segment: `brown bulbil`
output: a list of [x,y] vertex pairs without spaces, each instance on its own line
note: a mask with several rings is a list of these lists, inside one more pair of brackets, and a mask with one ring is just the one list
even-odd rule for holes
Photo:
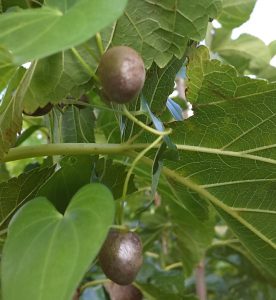
[[145,69],[144,64],[142,59],[136,51],[131,48],[124,46],[117,46],[112,48],[111,48],[102,56],[99,67],[99,75],[104,93],[109,101],[114,102],[121,104],[129,102],[137,97],[143,87],[145,79]]
[[111,300],[142,300],[143,297],[141,292],[133,285],[129,285],[123,286],[117,284],[113,282],[109,282],[111,283],[104,284],[105,288],[109,294]]
[[109,233],[103,245],[99,254],[99,261],[103,271],[107,277],[116,283],[120,285],[127,285],[131,284],[134,280],[139,270],[142,265],[143,260],[142,253],[142,245],[141,241],[139,237],[136,233],[113,229]]
[[28,113],[24,111],[22,112],[26,115],[35,117],[42,116],[47,114],[52,110],[53,106],[51,103],[48,103],[47,105],[41,108],[40,107],[37,109],[32,113]]

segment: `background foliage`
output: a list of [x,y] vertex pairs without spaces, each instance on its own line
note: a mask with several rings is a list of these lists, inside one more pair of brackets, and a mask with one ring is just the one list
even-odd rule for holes
[[[276,299],[276,217],[276,155],[275,151],[276,95],[276,70],[270,63],[276,52],[275,41],[268,45],[252,35],[243,34],[235,40],[231,39],[232,30],[248,20],[257,0],[220,0],[188,1],[155,0],[103,1],[79,0],[11,1],[1,0],[0,5],[0,90],[1,94],[0,117],[0,214],[2,295],[4,300],[45,299],[69,300],[80,287],[80,299],[109,299],[104,284],[105,278],[97,263],[96,257],[110,226],[120,218],[122,199],[126,202],[123,208],[124,223],[141,236],[144,248],[144,264],[134,284],[142,292],[145,299],[197,299],[196,287],[200,265],[204,262],[208,299],[228,300],[233,299]],[[103,51],[110,47],[123,44],[134,48],[143,58],[147,72],[146,82],[140,96],[127,107],[132,119],[121,106],[102,101],[101,88],[97,78],[97,68]],[[136,157],[156,140],[156,136],[137,125],[138,120],[160,131],[171,129],[171,133],[158,140],[155,146],[145,151],[137,165],[132,164]],[[31,113],[51,102],[54,106],[50,113],[40,119],[27,116],[21,112]],[[221,28],[214,28],[211,22],[214,18],[220,22]],[[29,69],[21,65],[30,61]]]

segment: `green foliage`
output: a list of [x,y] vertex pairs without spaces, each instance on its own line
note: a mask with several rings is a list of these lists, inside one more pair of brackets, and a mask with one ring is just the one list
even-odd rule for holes
[[22,206],[26,202],[34,197],[40,186],[52,175],[54,171],[54,166],[49,168],[43,168],[41,169],[37,168],[29,172],[23,173],[17,178],[12,178],[6,182],[2,182],[0,185],[0,197],[1,215],[0,228],[4,229],[7,224],[7,222],[18,208]]
[[36,195],[45,197],[51,201],[60,212],[64,212],[74,194],[84,185],[89,183],[92,175],[92,171],[93,163],[94,158],[90,156],[69,156],[63,158],[60,162],[60,168],[54,173],[52,177],[41,186]]
[[[32,200],[20,210],[10,224],[8,238],[3,251],[2,270],[2,283],[3,297],[8,300],[17,299],[41,299],[66,300],[73,296],[75,287],[97,253],[108,231],[108,227],[112,222],[114,211],[113,196],[107,188],[99,184],[85,185],[75,194],[64,214],[60,214],[46,198],[39,197]],[[17,288],[12,288],[15,280]]]
[[147,74],[147,79],[144,86],[143,90],[143,94],[151,106],[151,109],[155,112],[160,113],[160,109],[164,110],[166,101],[168,97],[172,92],[174,88],[174,80],[177,73],[183,64],[183,59],[178,59],[174,58],[163,68],[159,68],[154,62]]
[[[205,265],[205,280],[208,299],[219,300],[244,299],[275,299],[276,253],[275,211],[276,181],[275,125],[276,71],[270,63],[276,52],[275,41],[267,45],[254,36],[244,34],[235,40],[231,39],[232,29],[239,26],[249,18],[256,1],[217,0],[191,1],[152,0],[96,1],[81,0],[7,1],[1,2],[0,27],[0,221],[1,276],[3,300],[71,299],[94,300],[108,300],[106,281],[99,265],[97,255],[111,226],[121,230],[128,229],[139,235],[143,243],[144,263],[133,284],[143,293],[144,299],[179,299],[194,300],[200,298],[198,290],[204,279],[200,277],[199,270]],[[146,80],[140,95],[127,106],[105,102],[98,66],[104,51],[115,45],[129,46],[140,54],[146,67]],[[52,102],[53,108],[47,115],[37,118],[22,116],[23,110],[30,113]],[[215,29],[210,21],[217,17],[223,28]],[[27,70],[19,65],[28,61],[30,66]],[[204,38],[209,48],[198,45]]]
[[0,69],[1,73],[0,82],[0,91],[2,91],[6,86],[9,80],[14,72],[16,68],[12,63],[12,57],[10,53],[5,49],[2,47],[0,47]]
[[221,40],[216,41],[222,36],[226,37],[225,36],[225,29],[220,29],[222,30],[218,30],[217,34],[213,41],[212,50],[219,53],[221,57],[229,63],[234,66],[242,73],[246,70],[255,72],[263,68],[269,64],[271,57],[269,49],[264,42],[257,38],[253,36],[246,34],[242,34],[238,39],[234,40],[228,39],[229,40],[224,39],[222,43]]
[[226,28],[231,29],[237,27],[238,27],[244,23],[248,20],[253,9],[256,3],[256,0],[246,0],[242,1],[238,0],[223,0],[222,8],[222,12],[219,16],[218,21]]
[[[120,16],[125,6],[127,1],[123,0],[107,1],[85,0],[73,1],[64,1],[47,0],[45,6],[36,10],[28,9],[1,15],[0,20],[1,33],[0,36],[0,42],[5,48],[13,53],[13,62],[19,65],[30,60],[41,58],[70,48],[83,42],[93,36],[99,31],[114,21]],[[105,14],[103,19],[101,14],[103,10]]]
[[221,8],[221,0],[196,0],[192,2],[188,0],[178,1],[165,0],[162,4],[158,1],[130,0],[123,16],[117,21],[116,28],[112,41],[112,45],[126,44],[137,50],[141,54],[144,59],[146,67],[150,67],[153,61],[161,68],[165,67],[174,56],[181,60],[184,53],[189,39],[193,39],[199,41],[203,39],[206,33],[209,16],[213,18],[217,16]]

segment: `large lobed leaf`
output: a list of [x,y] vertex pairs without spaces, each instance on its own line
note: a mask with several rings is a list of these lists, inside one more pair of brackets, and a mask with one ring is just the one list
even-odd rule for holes
[[75,1],[64,0],[60,1],[52,0],[48,0],[42,8],[21,10],[0,15],[0,44],[13,53],[13,62],[19,65],[28,61],[44,57],[75,46],[87,40],[91,37],[114,21],[121,15],[128,0],[112,0],[114,1],[104,0],[100,1],[94,0],[81,0]]
[[174,131],[171,137],[173,142],[177,144],[180,154],[180,162],[167,162],[163,173],[173,181],[181,184],[191,191],[198,193],[198,204],[207,199],[213,205],[252,256],[264,269],[270,276],[276,279],[276,233],[275,229],[276,217],[276,154],[275,150],[276,140],[275,128],[276,120],[276,84],[260,80],[255,80],[245,77],[239,77],[235,69],[231,66],[223,65],[217,60],[209,60],[208,50],[204,47],[200,47],[191,54],[187,75],[189,79],[188,88],[188,99],[194,103],[195,116],[185,121],[172,124]]
[[[46,198],[42,197],[35,198],[22,208],[13,219],[9,226],[8,237],[4,247],[2,262],[2,283],[3,299],[8,300],[15,300],[20,299],[25,300],[67,300],[72,298],[76,288],[84,273],[97,254],[105,238],[114,216],[114,203],[112,195],[106,187],[100,184],[89,184],[81,188],[74,196],[64,214],[60,214]],[[16,288],[13,287],[16,281]]]
[[193,0],[195,1],[185,0],[179,1],[165,0],[161,1],[157,0],[129,0],[123,16],[117,22],[112,42],[113,45],[126,44],[134,48],[143,56],[146,66],[149,67],[154,60],[158,66],[162,68],[175,56],[179,59],[182,58],[186,48],[188,40],[191,39],[198,41],[204,39],[206,32],[209,17],[213,18],[217,16],[221,8],[221,0]]

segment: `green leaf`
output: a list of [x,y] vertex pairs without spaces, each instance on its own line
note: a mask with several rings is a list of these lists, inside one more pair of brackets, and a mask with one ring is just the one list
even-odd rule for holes
[[4,163],[0,163],[0,183],[7,181],[8,181],[9,178],[10,180],[10,175],[6,167],[6,164]]
[[258,261],[270,276],[276,279],[276,233],[275,229],[276,215],[275,199],[276,193],[275,185],[276,181],[276,154],[275,150],[276,138],[273,129],[276,123],[276,83],[269,84],[265,81],[252,79],[245,77],[238,77],[235,69],[231,66],[223,65],[217,60],[209,60],[208,50],[204,47],[199,47],[191,56],[188,68],[188,97],[190,101],[197,102],[194,106],[195,116],[183,122],[172,123],[173,133],[171,137],[173,142],[178,145],[180,162],[167,162],[164,171],[165,175],[199,195],[194,199],[200,204],[204,198],[213,205],[254,259]]
[[266,79],[272,82],[275,82],[276,80],[276,67],[269,65],[267,65],[267,66],[258,72],[256,72],[257,77],[260,78]]
[[275,40],[271,42],[268,47],[269,47],[271,55],[271,59],[272,58],[276,55],[276,40]]
[[84,185],[90,183],[90,179],[91,179],[94,160],[92,156],[84,156],[68,156],[63,158],[60,162],[61,168],[42,186],[37,193],[37,196],[43,196],[49,199],[55,206],[60,212],[64,212],[73,195]]
[[153,112],[160,113],[166,109],[166,102],[168,97],[172,92],[174,88],[174,83],[175,77],[178,72],[183,64],[184,59],[177,59],[174,57],[165,67],[161,69],[154,63],[148,71],[147,76],[144,87],[142,92],[144,96],[147,100]]
[[[81,188],[73,197],[64,215],[60,214],[46,198],[40,197],[34,199],[21,208],[9,226],[8,237],[4,246],[2,262],[2,283],[3,299],[8,300],[38,300],[65,300],[72,299],[75,290],[83,275],[97,254],[105,238],[114,216],[114,203],[112,195],[105,186],[98,184],[90,184]],[[16,290],[13,286],[16,281]]]
[[25,141],[35,132],[43,127],[42,125],[33,125],[27,128],[27,129],[23,131],[17,139],[15,145],[16,147],[20,145]]
[[0,129],[1,127],[0,136],[0,162],[6,152],[7,153],[10,147],[14,145],[16,141],[16,134],[20,131],[22,126],[22,122],[23,100],[27,89],[32,77],[35,66],[35,63],[34,65],[25,72],[24,68],[20,68],[14,76],[10,83],[6,92],[3,100],[0,107]]
[[[88,84],[90,88],[94,85],[90,82],[91,76],[83,66],[76,58],[72,51],[68,50],[49,56],[38,61],[34,73],[33,77],[24,99],[24,111],[31,113],[39,107],[43,107],[50,102],[54,104],[61,102],[71,93],[75,91],[77,87]],[[94,38],[76,48],[81,57],[92,70],[96,70],[100,54],[97,53],[96,44]],[[91,56],[90,51],[97,54],[97,59]]]
[[62,116],[62,136],[65,143],[71,142],[80,143],[84,142],[91,143],[95,142],[94,131],[94,126],[95,118],[93,110],[91,107],[80,109],[71,104],[66,110]]
[[179,60],[183,57],[189,38],[200,42],[205,36],[209,18],[217,16],[221,7],[221,0],[197,0],[191,1],[187,0],[177,1],[166,0],[161,3],[157,0],[150,1],[142,0],[130,0],[123,16],[118,20],[112,41],[112,45],[126,44],[137,50],[143,57],[146,67],[150,67],[153,61],[161,68],[165,67],[175,55]]
[[13,62],[18,65],[28,61],[44,57],[60,51],[68,49],[82,43],[113,22],[121,15],[127,2],[126,0],[116,0],[112,1],[106,0],[99,1],[95,0],[54,1],[50,0],[42,8],[22,10],[18,12],[12,12],[0,15],[0,26],[1,30],[0,37],[0,44],[13,53]]
[[[189,100],[194,103],[206,103],[224,100],[244,99],[246,102],[246,98],[251,98],[256,100],[263,96],[265,99],[270,100],[275,92],[275,84],[269,84],[265,81],[261,80],[254,80],[247,77],[238,77],[237,71],[232,67],[228,65],[223,65],[217,60],[209,61],[209,54],[207,48],[203,47],[200,47],[192,52],[189,57],[190,63],[187,68],[187,74],[189,81],[187,96]],[[242,122],[245,116],[246,111],[241,111],[234,111],[239,114]],[[267,111],[261,108],[262,104],[258,101],[260,112],[265,112]],[[228,120],[225,120],[225,126],[230,128]],[[255,118],[252,114],[252,119],[256,119]],[[237,116],[233,117],[238,120]],[[247,124],[247,126],[251,126],[251,124]]]
[[49,167],[51,168],[35,169],[27,173],[23,173],[18,177],[12,178],[6,182],[0,183],[0,228],[3,229],[3,225],[7,225],[6,223],[19,207],[27,201],[34,197],[36,193],[42,184],[52,175],[54,171],[54,167]]
[[234,40],[226,38],[225,31],[224,29],[220,29],[216,31],[216,33],[212,45],[212,51],[216,52],[228,63],[236,67],[242,74],[245,70],[249,70],[253,74],[269,65],[271,58],[271,54],[269,49],[262,40],[256,37],[252,36],[248,34],[242,34],[238,39]]
[[[214,228],[214,215],[209,206],[192,191],[179,183],[173,177],[164,176],[164,167],[159,182],[157,192],[161,199],[162,204],[166,209],[168,215],[165,218],[166,222],[163,224],[172,224],[172,233],[174,236],[177,243],[177,254],[168,257],[174,261],[170,262],[171,263],[179,262],[180,259],[183,264],[183,271],[186,275],[190,276],[195,266],[202,258],[206,250],[210,245],[214,235],[213,226]],[[142,170],[136,170],[137,181],[143,186],[151,186],[151,170],[144,166]],[[172,163],[176,168],[180,168],[183,163],[182,158],[178,163]],[[157,210],[156,214],[150,217],[157,218],[159,215]],[[171,165],[164,160],[164,165]],[[178,261],[173,260],[178,259]]]
[[[117,163],[114,162],[110,159],[105,159],[103,158],[98,160],[95,168],[95,172],[99,181],[100,182],[106,185],[111,190],[113,195],[115,199],[121,198],[122,196],[122,192],[127,173],[126,167],[124,165]],[[133,177],[135,176],[131,176],[128,187],[127,194],[130,194],[136,191],[136,188],[134,184]],[[114,176],[114,174],[120,174],[120,176]]]
[[74,87],[85,83],[90,79],[89,75],[77,61],[71,51],[64,51],[40,60],[37,63],[32,80],[24,98],[24,109],[27,113],[31,113],[39,107],[44,107],[49,102],[56,104],[66,97]]
[[7,86],[8,82],[14,73],[16,69],[16,68],[12,63],[12,55],[2,47],[0,46],[0,88],[0,92]]
[[26,9],[26,8],[35,7],[39,7],[43,1],[44,0],[27,0],[29,1],[23,0],[1,0],[2,5],[3,7],[3,11],[5,11],[9,9],[14,7]]
[[244,23],[248,20],[253,10],[256,3],[256,0],[242,0],[244,1],[236,0],[223,0],[222,11],[218,18],[218,21],[226,28],[232,29],[236,27],[238,27]]

